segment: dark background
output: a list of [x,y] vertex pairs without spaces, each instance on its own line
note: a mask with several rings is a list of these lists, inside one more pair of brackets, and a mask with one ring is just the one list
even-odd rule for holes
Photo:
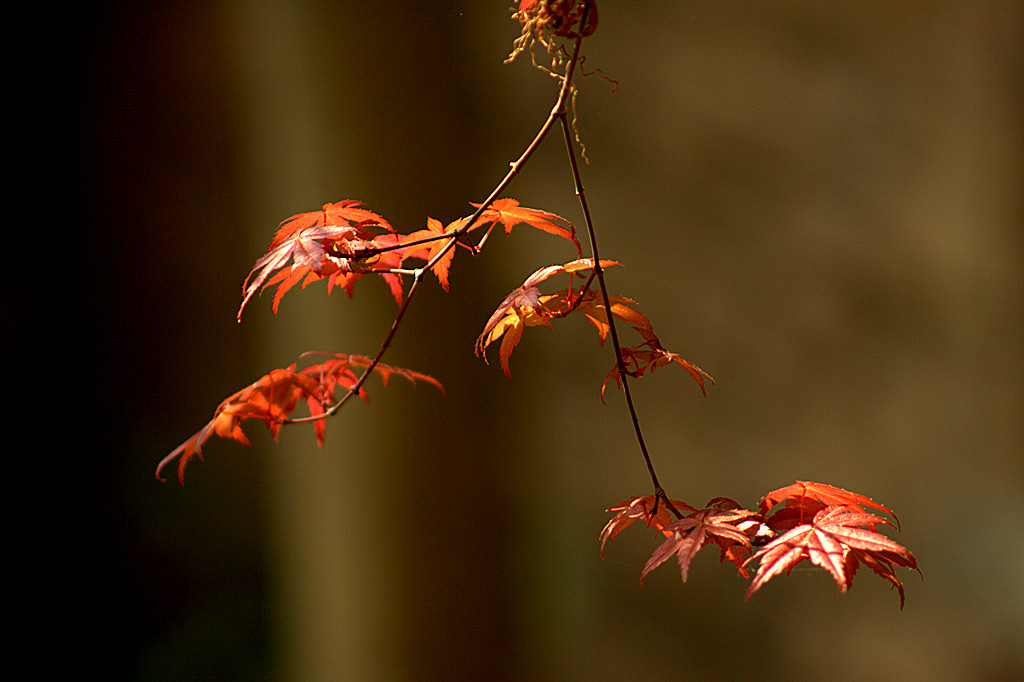
[[[995,680],[1022,677],[1024,524],[1024,229],[1022,225],[1022,4],[1015,3],[602,2],[598,32],[584,44],[587,72],[599,68],[618,88],[594,75],[580,80],[579,127],[592,163],[582,169],[604,256],[626,264],[608,277],[614,292],[637,299],[664,343],[717,378],[706,399],[681,371],[666,369],[634,385],[643,424],[663,485],[694,506],[721,494],[752,506],[763,493],[798,479],[824,481],[870,495],[901,515],[899,540],[915,552],[926,578],[904,571],[908,606],[865,569],[845,596],[822,571],[798,570],[743,602],[746,585],[709,550],[697,558],[685,585],[671,561],[639,584],[640,571],[657,538],[632,528],[599,556],[598,535],[610,505],[651,491],[624,408],[615,395],[603,407],[597,393],[612,358],[580,319],[528,332],[512,359],[513,382],[473,356],[473,341],[497,302],[536,268],[573,257],[561,241],[524,227],[490,243],[480,259],[456,258],[449,295],[432,286],[422,291],[385,361],[438,376],[449,391],[371,381],[372,405],[352,405],[329,423],[323,451],[305,428],[285,429],[276,446],[263,429],[251,428],[252,448],[214,440],[181,487],[153,480],[156,462],[208,420],[219,400],[309,348],[373,354],[397,311],[383,283],[362,281],[352,302],[317,285],[287,295],[275,317],[265,296],[236,324],[241,282],[282,218],[342,199],[360,199],[404,232],[422,228],[428,215],[448,223],[484,198],[531,138],[554,102],[555,83],[522,60],[502,65],[517,30],[501,2],[88,2],[62,13],[53,86],[67,185],[44,217],[68,227],[57,254],[76,257],[50,320],[66,343],[43,377],[45,413],[73,412],[41,427],[55,477],[73,482],[73,504],[51,530],[61,599],[52,621],[89,652],[71,661],[113,679],[866,679]],[[558,137],[550,139],[507,194],[582,223]],[[36,243],[24,256],[49,276],[64,272]],[[81,380],[71,393],[50,386],[68,371]],[[8,287],[14,313],[28,309],[17,287]]]

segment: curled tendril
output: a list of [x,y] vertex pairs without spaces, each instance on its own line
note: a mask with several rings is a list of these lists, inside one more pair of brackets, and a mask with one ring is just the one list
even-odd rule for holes
[[[532,50],[534,43],[538,42],[545,47],[552,59],[552,66],[549,72],[556,70],[564,61],[564,51],[560,51],[553,40],[553,36],[573,38],[591,36],[597,29],[597,15],[596,0],[521,0],[518,10],[513,11],[512,17],[520,22],[523,27],[521,34],[514,42],[512,50],[505,63],[513,61],[522,51]],[[581,23],[580,28],[576,28],[577,21]]]
[[[565,47],[556,41],[554,37],[581,38],[593,34],[597,27],[597,15],[596,0],[521,0],[518,10],[513,11],[512,17],[520,22],[523,28],[520,34],[513,42],[513,49],[505,60],[506,64],[513,61],[524,52],[529,52],[532,65],[553,78],[560,79],[569,57]],[[580,145],[582,158],[589,164],[585,146],[582,141],[577,126],[576,102],[578,90],[575,84],[570,84],[571,125],[576,141]],[[537,42],[544,47],[550,59],[550,67],[538,62],[533,48]]]

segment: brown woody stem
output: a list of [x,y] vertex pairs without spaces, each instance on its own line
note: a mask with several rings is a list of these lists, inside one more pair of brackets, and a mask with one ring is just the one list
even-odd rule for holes
[[[651,458],[644,439],[629,387],[628,374],[624,363],[605,278],[599,255],[596,234],[585,193],[573,144],[573,137],[566,107],[564,94],[568,91],[572,71],[577,59],[580,40],[576,40],[576,50],[563,78],[562,96],[558,99],[560,108],[553,111],[554,116],[560,121],[574,183],[575,192],[579,200],[585,221],[594,265],[593,272],[598,281],[608,322],[618,372],[637,441],[649,473],[655,491],[656,501],[663,500],[667,508],[675,514],[677,518],[682,518],[682,514],[674,506],[659,483]],[[586,15],[589,8],[589,3],[585,8],[582,20],[582,26],[586,24]]]
[[567,112],[563,111],[559,114],[573,177],[575,189],[583,212],[589,238],[594,266],[593,270],[597,278],[604,305],[616,361],[616,365],[636,437],[658,499],[663,499],[670,510],[681,519],[681,514],[674,507],[660,485],[642,433],[638,416],[632,398],[626,368],[622,358],[621,348],[604,275],[604,270],[600,262],[595,230],[583,186],[573,146],[573,140],[567,118]]

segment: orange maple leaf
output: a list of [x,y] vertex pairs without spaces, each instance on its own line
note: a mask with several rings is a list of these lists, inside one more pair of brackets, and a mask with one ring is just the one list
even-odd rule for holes
[[[257,260],[243,284],[243,299],[237,314],[239,321],[245,307],[256,294],[271,285],[278,284],[272,307],[275,313],[281,298],[290,288],[301,281],[303,287],[313,281],[327,277],[332,278],[329,286],[342,285],[351,297],[353,281],[367,272],[378,270],[388,279],[387,270],[400,266],[400,256],[392,253],[380,257],[372,264],[365,261],[368,256],[380,254],[381,248],[392,245],[394,235],[377,235],[368,228],[381,227],[393,234],[393,228],[381,216],[360,207],[360,202],[348,200],[324,205],[320,211],[296,214],[283,221],[271,242],[267,253]],[[400,303],[401,299],[400,280],[392,274],[388,282]]]
[[[603,306],[598,300],[598,295],[587,287],[564,289],[553,294],[542,294],[537,285],[548,278],[562,274],[572,275],[593,269],[593,259],[583,258],[561,265],[553,265],[540,268],[528,277],[522,285],[508,294],[490,317],[476,343],[476,353],[487,361],[485,350],[494,341],[501,338],[499,354],[504,372],[510,379],[509,359],[525,328],[533,326],[551,327],[550,320],[564,317],[574,311],[582,308],[587,319],[598,331],[602,344],[607,333],[607,324]],[[612,296],[612,311],[615,316],[634,321],[640,314],[628,305],[633,302],[623,297]],[[614,261],[601,260],[601,267],[608,267],[621,264]]]
[[[366,356],[335,353],[322,353],[329,356],[328,360],[296,370],[296,362],[285,368],[274,369],[249,386],[237,392],[220,403],[212,420],[190,438],[161,460],[156,471],[157,478],[163,480],[162,471],[174,461],[178,459],[178,482],[183,485],[185,467],[194,458],[203,459],[202,448],[208,439],[214,435],[235,440],[245,445],[251,444],[241,427],[241,422],[248,419],[262,420],[276,441],[281,425],[286,424],[301,399],[305,401],[314,420],[315,433],[318,444],[322,446],[324,438],[324,418],[319,419],[336,400],[334,392],[339,387],[350,391],[359,381],[352,368],[369,368],[373,361]],[[414,384],[418,379],[434,384],[444,393],[440,382],[424,374],[378,362],[374,369],[381,377],[385,387],[392,374],[402,376]],[[368,402],[368,396],[361,386],[358,392],[359,397]]]
[[235,440],[249,446],[249,441],[241,427],[241,421],[254,418],[263,419],[275,440],[283,420],[294,410],[299,399],[313,394],[317,391],[318,383],[315,379],[296,373],[294,363],[285,368],[273,370],[252,384],[222,401],[215,411],[214,418],[198,432],[164,458],[157,467],[157,478],[162,479],[161,471],[178,457],[178,482],[183,484],[185,467],[195,456],[202,460],[202,447],[209,438],[214,435]]
[[296,234],[312,227],[322,226],[367,225],[376,225],[394,233],[394,228],[381,216],[367,209],[361,208],[362,202],[354,200],[343,200],[339,202],[324,204],[320,210],[296,214],[282,221],[270,245],[271,250]]
[[[578,256],[582,256],[582,248],[576,236],[575,229],[571,222],[555,214],[543,210],[521,207],[516,199],[504,198],[493,201],[484,211],[471,229],[475,229],[489,222],[490,225],[477,247],[484,243],[496,224],[501,223],[505,228],[506,235],[518,224],[524,223],[541,230],[569,240],[574,244]],[[470,203],[478,209],[482,204]],[[563,223],[568,227],[563,227],[557,223]]]
[[[677,354],[665,349],[649,324],[645,327],[633,327],[646,340],[637,346],[620,348],[626,374],[635,378],[640,378],[647,372],[672,363],[682,366],[689,376],[695,380],[705,395],[705,378],[714,383],[714,379],[706,372]],[[607,384],[614,379],[617,387],[621,388],[621,375],[617,363],[606,376],[601,388],[602,403]]]
[[[465,219],[461,218],[445,226],[438,220],[427,217],[427,228],[401,237],[400,243],[413,243],[413,245],[401,250],[405,258],[411,257],[420,259],[429,263],[446,247],[451,238],[455,238],[453,234],[464,225]],[[449,291],[449,271],[455,252],[454,248],[450,248],[434,263],[432,270],[445,291]]]

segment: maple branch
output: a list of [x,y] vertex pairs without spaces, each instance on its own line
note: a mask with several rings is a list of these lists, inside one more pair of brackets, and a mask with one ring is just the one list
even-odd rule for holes
[[[380,348],[370,364],[349,389],[338,401],[325,410],[323,414],[282,420],[282,424],[290,424],[317,421],[333,415],[354,395],[358,393],[391,344],[425,273],[444,257],[447,253],[476,222],[512,181],[549,133],[556,120],[561,120],[565,124],[565,104],[571,89],[572,78],[578,59],[583,36],[578,34],[575,39],[573,53],[566,66],[565,74],[561,78],[562,82],[556,102],[538,132],[518,159],[510,163],[510,170],[466,221],[448,235],[448,241],[427,264],[413,272],[413,281],[394,321]],[[653,468],[648,457],[648,466],[653,477]],[[606,309],[610,310],[607,297],[605,292]],[[639,429],[634,412],[634,423]],[[434,241],[433,237],[423,241]],[[480,251],[477,246],[473,252]],[[583,18],[585,24],[586,11]]]
[[[616,364],[601,386],[601,401],[610,378],[621,386],[639,448],[647,467],[655,494],[635,497],[608,510],[618,512],[601,530],[601,549],[623,529],[640,520],[666,537],[642,569],[641,579],[674,555],[686,583],[692,557],[705,545],[716,545],[746,579],[748,565],[757,561],[757,571],[746,595],[748,599],[768,581],[806,561],[829,572],[843,593],[849,589],[860,562],[898,590],[902,610],[905,590],[894,569],[901,567],[920,571],[911,552],[875,529],[880,524],[900,526],[894,512],[862,495],[819,483],[800,481],[762,496],[756,511],[744,509],[729,498],[715,497],[702,510],[668,497],[659,482],[632,397],[629,379],[675,361],[704,389],[705,372],[662,347],[650,323],[630,299],[608,294],[604,268],[621,263],[602,260],[577,158],[590,163],[576,126],[576,98],[580,90],[571,82],[577,66],[584,77],[600,71],[585,73],[580,51],[583,38],[593,33],[597,23],[596,0],[521,0],[516,16],[524,28],[507,63],[529,48],[533,65],[560,82],[557,100],[530,143],[472,215],[444,226],[429,217],[426,230],[400,235],[385,220],[350,201],[324,205],[321,211],[297,214],[282,222],[265,256],[259,259],[243,285],[242,309],[254,294],[278,282],[273,309],[289,287],[329,276],[329,287],[341,282],[350,295],[353,282],[366,273],[385,275],[400,308],[374,357],[310,351],[301,355],[322,354],[330,359],[296,371],[297,363],[272,371],[223,401],[208,424],[158,463],[156,475],[177,458],[179,483],[189,459],[202,457],[202,444],[215,435],[249,444],[240,424],[247,419],[263,420],[276,440],[280,425],[313,421],[319,445],[323,442],[325,419],[339,411],[354,395],[366,398],[363,388],[371,372],[380,372],[386,385],[390,374],[442,384],[429,376],[382,363],[424,278],[432,272],[446,291],[452,250],[461,245],[477,256],[496,225],[504,224],[506,234],[521,221],[573,241],[578,260],[537,270],[497,308],[477,341],[477,352],[486,360],[486,346],[501,336],[503,370],[509,378],[508,357],[525,328],[567,316],[585,303],[585,314],[604,342],[610,333]],[[525,165],[557,122],[561,128],[576,193],[586,224],[592,257],[585,259],[574,225],[549,212],[522,208],[513,199],[497,199]],[[633,324],[645,342],[635,347],[622,347],[614,318]],[[556,294],[541,295],[537,284],[556,274],[569,274],[569,288]],[[548,48],[552,68],[538,65],[532,52],[534,40]],[[311,413],[302,418],[288,418],[302,399]],[[475,245],[467,234],[491,221]],[[401,266],[408,257],[425,263],[419,269]],[[590,271],[577,293],[574,278],[582,271]],[[391,234],[374,236],[368,227],[385,227]],[[573,40],[572,55],[555,36]],[[403,277],[413,278],[403,300]],[[868,507],[886,513],[892,520],[867,511]],[[569,230],[550,222],[548,218],[568,223]],[[336,399],[337,386],[346,386],[348,391]],[[595,278],[600,288],[600,300],[592,288]],[[398,250],[387,258],[371,259]],[[366,368],[359,377],[353,369]],[[282,270],[291,261],[291,271]]]

